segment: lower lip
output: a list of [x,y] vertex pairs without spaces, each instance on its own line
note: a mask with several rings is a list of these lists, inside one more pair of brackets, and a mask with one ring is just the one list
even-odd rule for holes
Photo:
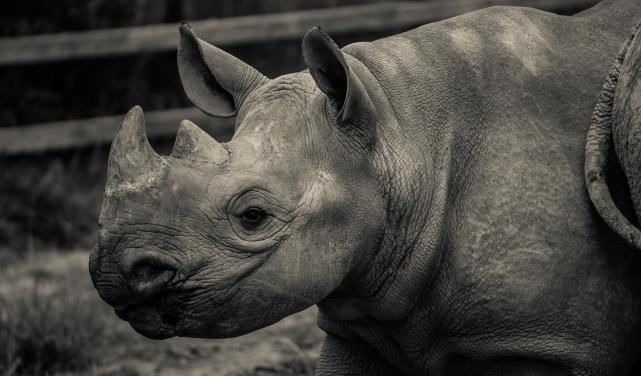
[[157,305],[135,304],[123,308],[119,308],[114,310],[117,316],[121,319],[128,322],[135,330],[144,335],[156,339],[162,339],[172,337],[176,335],[176,331],[177,323],[173,320],[168,320],[166,316],[160,313]]
[[125,321],[127,321],[136,331],[145,336],[154,339],[164,339],[176,336],[175,323],[170,324],[166,323],[158,312],[156,307],[147,305],[134,305],[123,309],[116,309],[115,311],[118,317]]
[[118,308],[114,309],[117,316],[123,320],[131,322],[143,322],[152,321],[154,316],[160,316],[158,313],[158,309],[155,305],[143,304],[132,304],[134,305],[129,305],[123,308]]
[[133,313],[136,309],[136,306],[127,306],[123,308],[119,307],[114,309],[115,312],[117,316],[121,319],[125,321],[130,321],[128,320],[132,319]]

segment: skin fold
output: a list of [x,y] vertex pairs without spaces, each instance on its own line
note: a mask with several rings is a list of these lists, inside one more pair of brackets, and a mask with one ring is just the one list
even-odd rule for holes
[[[318,27],[307,32],[301,49],[309,70],[270,79],[225,52],[197,38],[187,24],[182,26],[177,65],[188,97],[210,116],[236,116],[236,132],[231,142],[220,144],[187,120],[181,124],[172,155],[158,155],[147,142],[141,108],[129,111],[112,145],[98,244],[90,257],[90,273],[100,296],[139,332],[154,339],[178,336],[221,338],[245,334],[317,303],[320,327],[327,332],[316,371],[320,375],[631,375],[641,347],[641,289],[638,258],[628,244],[606,225],[592,205],[584,181],[584,155],[591,114],[610,66],[641,14],[641,4],[631,0],[606,1],[572,18],[526,8],[494,7],[425,26],[389,38],[340,48]],[[622,172],[614,167],[608,176],[613,186],[627,188]],[[613,190],[614,200],[630,209],[629,192]]]
[[609,226],[637,250],[641,250],[641,232],[636,225],[629,220],[630,215],[625,215],[614,201],[608,182],[608,172],[610,157],[613,148],[616,153],[617,160],[625,173],[629,187],[632,204],[637,218],[641,215],[641,180],[639,175],[641,164],[640,141],[639,102],[641,102],[641,91],[638,86],[639,64],[641,57],[641,42],[638,37],[640,22],[633,29],[630,37],[623,45],[605,83],[592,116],[592,122],[588,131],[586,147],[585,172],[587,186],[590,197],[600,215]]

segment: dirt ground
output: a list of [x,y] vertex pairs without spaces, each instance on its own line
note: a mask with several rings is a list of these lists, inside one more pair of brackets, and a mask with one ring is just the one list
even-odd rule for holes
[[312,375],[323,335],[316,325],[316,309],[312,308],[287,318],[272,326],[238,338],[221,340],[178,338],[161,341],[149,340],[138,334],[116,316],[108,305],[101,301],[91,283],[87,269],[88,252],[77,251],[66,253],[39,253],[15,260],[0,260],[0,338],[4,339],[4,345],[0,345],[0,374],[8,375],[31,374],[76,375],[191,375],[195,376],[214,375]]

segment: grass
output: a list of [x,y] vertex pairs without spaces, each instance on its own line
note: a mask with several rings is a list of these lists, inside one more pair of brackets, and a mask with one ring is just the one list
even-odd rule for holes
[[[0,363],[5,375],[22,374],[49,374],[62,371],[84,370],[90,365],[96,362],[95,355],[87,344],[94,343],[96,338],[105,338],[105,328],[100,321],[94,306],[83,304],[67,290],[60,289],[48,295],[42,294],[37,282],[29,295],[13,299],[1,298],[0,303],[4,308],[0,320],[0,336],[6,340],[0,346],[0,354],[4,355]],[[78,324],[82,325],[82,330],[76,330]]]
[[[72,371],[84,371],[101,360],[102,350],[115,344],[124,339],[127,328],[121,324],[113,326],[105,305],[89,294],[88,277],[85,273],[79,274],[80,259],[87,255],[83,254],[70,254],[72,262],[66,269],[63,264],[52,259],[53,255],[33,254],[19,262],[29,264],[23,266],[15,264],[2,270],[2,282],[0,290],[0,369],[1,375],[41,375]],[[48,265],[42,261],[49,261]]]

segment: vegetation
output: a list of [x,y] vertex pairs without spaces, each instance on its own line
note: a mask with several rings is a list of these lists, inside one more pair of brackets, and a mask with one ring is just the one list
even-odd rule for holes
[[81,265],[86,263],[86,253],[77,252],[61,258],[57,253],[45,254],[32,253],[21,259],[20,264],[5,265],[0,272],[0,351],[0,375],[40,375],[66,371],[82,371],[97,363],[103,351],[131,336],[126,327],[112,318],[106,305],[100,302],[89,281],[88,275]]
[[[0,303],[4,308],[0,320],[0,336],[5,340],[0,345],[0,353],[4,355],[0,363],[6,374],[47,374],[59,371],[69,371],[85,369],[96,360],[92,351],[96,345],[96,339],[105,339],[105,325],[98,320],[100,316],[96,314],[95,305],[83,305],[72,292],[62,288],[47,296],[43,294],[37,281],[30,294],[13,299],[1,298]],[[77,324],[82,324],[82,330],[78,330]]]

